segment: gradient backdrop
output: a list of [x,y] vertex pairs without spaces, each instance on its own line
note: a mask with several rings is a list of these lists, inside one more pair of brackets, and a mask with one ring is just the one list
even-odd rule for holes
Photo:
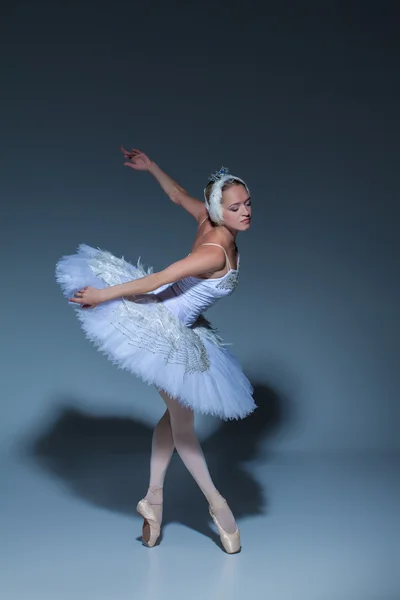
[[[399,205],[398,150],[399,132],[398,10],[395,3],[247,3],[242,2],[62,3],[16,1],[4,11],[1,26],[1,250],[2,271],[1,317],[2,381],[1,447],[4,451],[39,431],[65,410],[130,417],[153,426],[164,408],[156,390],[115,367],[86,340],[72,309],[63,298],[54,278],[55,262],[64,254],[72,254],[81,242],[106,249],[135,263],[139,256],[157,271],[188,254],[197,228],[193,218],[171,202],[151,176],[125,168],[118,146],[139,147],[198,199],[210,173],[224,165],[248,182],[254,200],[252,229],[237,238],[241,256],[241,282],[235,293],[206,314],[236,352],[255,388],[260,409],[234,431],[259,434],[259,418],[269,424],[258,448],[276,452],[399,451],[399,386]],[[199,417],[196,424],[203,440],[220,426],[220,420]]]

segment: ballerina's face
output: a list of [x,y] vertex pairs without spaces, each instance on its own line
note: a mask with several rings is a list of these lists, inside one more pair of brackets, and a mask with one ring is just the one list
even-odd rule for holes
[[252,212],[251,203],[251,199],[245,187],[242,184],[229,186],[229,188],[223,191],[221,206],[222,204],[224,225],[234,229],[243,231],[249,229],[251,221]]

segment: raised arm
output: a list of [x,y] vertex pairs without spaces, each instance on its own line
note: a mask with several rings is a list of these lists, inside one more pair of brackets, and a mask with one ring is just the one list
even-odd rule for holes
[[181,206],[199,222],[202,219],[207,215],[205,204],[201,201],[190,196],[187,191],[168,175],[153,161],[144,153],[137,149],[133,149],[129,152],[122,147],[121,149],[128,161],[125,165],[137,170],[146,170],[154,176],[164,191],[175,204]]
[[203,273],[216,271],[222,269],[225,263],[225,255],[222,249],[215,247],[210,247],[204,246],[197,249],[188,256],[170,265],[163,270],[129,282],[108,287],[101,290],[101,302],[107,301],[125,296],[138,295],[147,293],[155,290],[163,285],[177,281],[186,277],[199,275]]

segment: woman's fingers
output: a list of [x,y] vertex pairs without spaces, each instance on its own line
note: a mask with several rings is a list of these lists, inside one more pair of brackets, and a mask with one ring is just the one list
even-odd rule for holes
[[148,167],[149,161],[148,157],[140,150],[137,148],[133,148],[128,152],[122,145],[120,148],[123,153],[125,158],[127,162],[124,163],[124,166],[129,166],[137,170],[144,170]]
[[126,159],[131,159],[131,158],[133,155],[133,153],[129,151],[128,151],[124,148],[121,146],[121,148],[120,148],[124,155]]
[[131,152],[129,152],[127,156],[128,156],[130,160],[131,160],[135,159],[140,158],[141,153],[133,151]]
[[80,304],[82,309],[86,309],[91,308],[96,305],[94,304],[88,304],[86,300],[83,299],[84,292],[91,286],[84,286],[86,287],[82,288],[74,293],[74,297],[72,298],[68,298],[69,302]]
[[124,155],[130,157],[139,155],[142,152],[138,149],[132,148],[130,151],[126,150],[122,145],[120,148]]
[[92,305],[85,303],[82,298],[69,298],[69,301],[73,303],[81,304],[82,309],[92,308]]
[[81,308],[84,310],[90,308],[92,308],[92,305],[86,304],[82,304],[78,301],[73,299],[70,299],[70,302],[74,302],[80,304],[81,304]]
[[85,290],[87,290],[89,286],[85,286],[85,287],[79,290],[74,293],[74,298],[72,298],[68,299],[72,302],[76,302],[79,303],[83,301],[82,299],[83,293],[84,295]]

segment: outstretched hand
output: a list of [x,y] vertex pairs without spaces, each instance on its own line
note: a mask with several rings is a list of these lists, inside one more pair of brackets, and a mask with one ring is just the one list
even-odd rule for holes
[[101,290],[97,288],[89,286],[87,286],[74,293],[75,298],[69,298],[69,302],[77,303],[82,305],[82,309],[93,308],[102,302],[102,297]]
[[142,171],[149,170],[151,163],[150,158],[143,152],[138,149],[132,148],[131,152],[126,150],[121,146],[121,150],[126,158],[130,162],[125,162],[123,166],[128,166],[136,170],[140,170]]

